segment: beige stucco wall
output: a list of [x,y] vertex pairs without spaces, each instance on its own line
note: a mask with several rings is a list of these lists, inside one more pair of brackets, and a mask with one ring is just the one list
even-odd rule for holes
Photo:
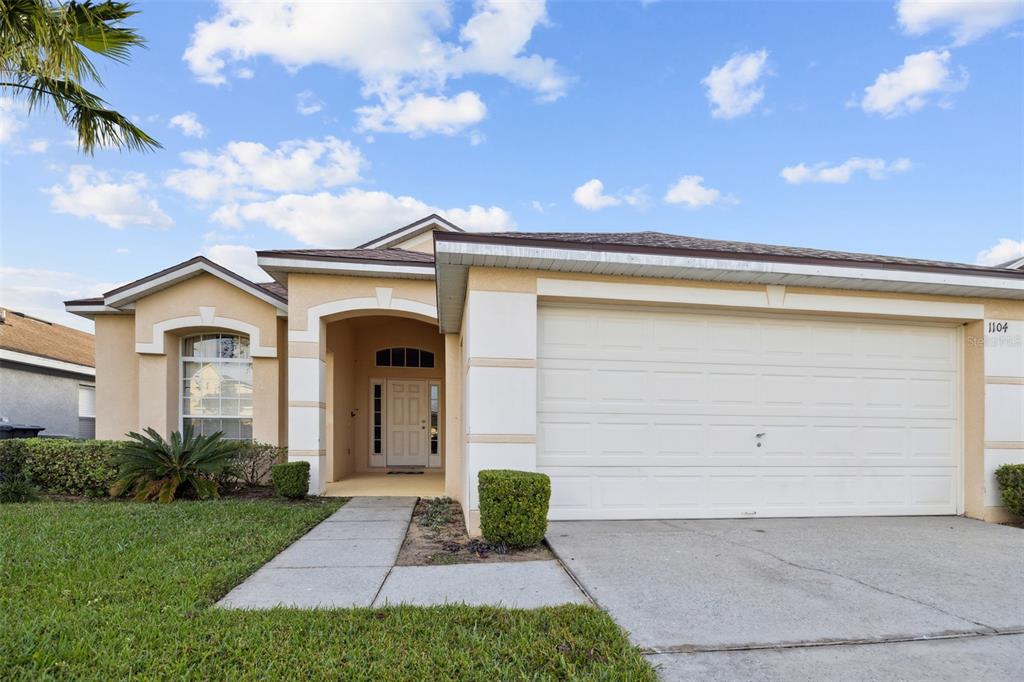
[[[290,273],[288,279],[289,300],[288,309],[288,330],[306,330],[308,325],[308,309],[314,306],[349,299],[377,298],[379,289],[390,290],[391,299],[406,299],[432,306],[436,303],[434,280],[424,280],[366,277],[347,277],[332,275]],[[407,316],[397,311],[390,311],[384,306],[355,312],[355,317],[375,309],[397,316]],[[351,315],[339,314],[327,320],[339,319]]]
[[121,439],[130,431],[137,430],[139,422],[139,367],[135,352],[134,319],[131,315],[98,315],[95,320],[96,350],[96,438],[101,439]]
[[144,297],[135,304],[136,342],[145,343],[153,342],[153,325],[166,320],[199,315],[201,307],[214,307],[217,317],[236,319],[260,327],[262,346],[276,347],[277,329],[277,308],[231,284],[211,275],[204,273]]
[[433,231],[428,231],[402,242],[397,243],[391,248],[398,248],[425,253],[434,253],[433,238]]
[[464,439],[463,418],[463,384],[465,373],[462,357],[461,334],[445,334],[444,339],[445,352],[444,356],[445,378],[443,409],[442,413],[445,463],[445,487],[446,495],[458,501],[465,506],[467,497],[465,488],[463,443]]
[[[165,436],[180,427],[180,371],[179,354],[181,337],[194,333],[219,329],[205,326],[182,327],[164,332],[163,353],[136,353],[136,343],[153,343],[154,326],[169,319],[200,316],[200,307],[213,307],[218,318],[229,318],[260,328],[260,346],[274,348],[285,323],[279,318],[275,307],[238,288],[208,274],[202,274],[139,299],[133,315],[98,315],[96,322],[97,352],[97,438],[123,438],[126,432],[151,427]],[[256,440],[278,444],[285,442],[281,406],[286,374],[279,357],[257,357],[253,359],[253,435]]]

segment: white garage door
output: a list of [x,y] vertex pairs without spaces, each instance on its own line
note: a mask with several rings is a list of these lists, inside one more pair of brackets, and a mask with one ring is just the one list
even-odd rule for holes
[[638,309],[547,306],[540,308],[538,360],[538,469],[552,477],[552,519],[685,518],[933,514],[957,514],[960,458],[959,335],[957,328],[802,318],[668,312]]

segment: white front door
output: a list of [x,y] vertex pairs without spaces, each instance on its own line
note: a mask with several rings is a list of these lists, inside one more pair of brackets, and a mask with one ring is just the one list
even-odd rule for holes
[[386,444],[386,466],[428,466],[428,431],[427,427],[428,411],[427,381],[394,379],[387,382],[388,408],[386,412],[387,433]]

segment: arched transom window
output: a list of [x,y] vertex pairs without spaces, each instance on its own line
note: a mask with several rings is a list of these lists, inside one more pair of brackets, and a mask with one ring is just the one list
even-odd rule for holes
[[181,358],[182,392],[182,428],[190,424],[198,434],[209,434],[220,431],[230,440],[248,440],[252,438],[253,392],[252,364],[248,337],[239,335],[212,333],[190,336],[183,339]]
[[433,352],[416,348],[402,347],[380,349],[376,353],[376,367],[435,368],[435,356]]

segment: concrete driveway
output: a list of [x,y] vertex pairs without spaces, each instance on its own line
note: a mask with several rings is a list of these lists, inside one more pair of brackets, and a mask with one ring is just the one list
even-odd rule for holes
[[594,600],[628,630],[633,642],[644,649],[665,679],[758,680],[853,679],[997,679],[1018,680],[1024,656],[1024,530],[953,517],[902,517],[894,518],[568,522],[551,522],[547,538],[556,553]]

